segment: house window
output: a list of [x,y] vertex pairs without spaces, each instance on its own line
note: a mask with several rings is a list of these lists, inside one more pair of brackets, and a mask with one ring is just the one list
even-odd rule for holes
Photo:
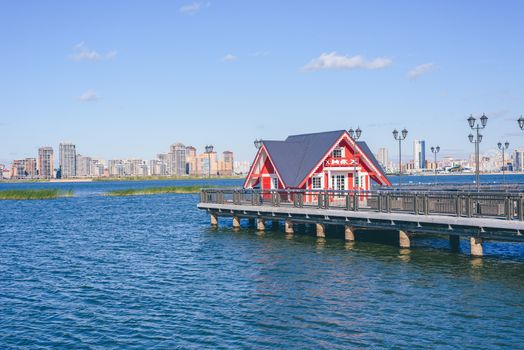
[[322,177],[317,177],[319,176],[312,178],[312,189],[322,189]]
[[338,147],[333,150],[332,155],[335,158],[342,158],[343,156],[343,149],[339,147]]
[[273,189],[278,189],[278,178],[272,178],[271,187]]

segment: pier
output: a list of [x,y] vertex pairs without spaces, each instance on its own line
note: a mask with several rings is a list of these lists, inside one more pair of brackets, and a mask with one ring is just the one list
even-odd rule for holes
[[285,234],[294,234],[294,225],[307,224],[314,224],[317,237],[325,237],[327,225],[343,226],[346,241],[355,241],[355,231],[371,230],[389,232],[393,231],[398,232],[399,246],[403,248],[410,248],[412,234],[429,234],[448,235],[451,248],[457,250],[461,237],[470,240],[470,255],[475,256],[483,256],[483,243],[488,240],[520,242],[524,242],[524,194],[517,192],[487,191],[483,192],[467,191],[421,191],[407,190],[403,191],[390,189],[366,191],[300,190],[215,189],[202,189],[198,208],[209,213],[212,226],[217,227],[219,217],[232,217],[234,230],[240,228],[240,219],[247,219],[261,231],[266,229],[267,223],[272,222],[273,229],[279,228],[282,221]]

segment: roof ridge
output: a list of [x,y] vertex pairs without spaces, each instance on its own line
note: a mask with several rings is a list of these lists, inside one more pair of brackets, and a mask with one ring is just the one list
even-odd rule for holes
[[343,129],[339,129],[341,130],[335,130],[319,132],[307,133],[303,134],[299,134],[291,135],[287,136],[287,138],[299,136],[304,136],[315,135],[329,133],[341,132],[345,132],[347,130]]

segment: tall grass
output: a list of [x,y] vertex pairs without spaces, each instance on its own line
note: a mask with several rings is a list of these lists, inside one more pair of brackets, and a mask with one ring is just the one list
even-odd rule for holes
[[155,187],[147,188],[131,189],[113,190],[108,192],[107,195],[112,196],[124,196],[141,195],[164,194],[171,193],[184,194],[188,194],[199,193],[202,188],[210,187],[212,186],[169,186],[165,187]]
[[73,194],[72,190],[66,191],[55,189],[16,189],[14,190],[0,190],[0,200],[33,200],[52,199],[62,197],[71,197]]

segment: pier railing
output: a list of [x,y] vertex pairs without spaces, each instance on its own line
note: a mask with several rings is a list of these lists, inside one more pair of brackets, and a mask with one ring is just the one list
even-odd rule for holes
[[388,190],[368,191],[299,190],[267,190],[245,189],[206,189],[201,190],[201,203],[228,204],[250,206],[260,206],[308,208],[354,211],[369,211],[389,213],[406,213],[416,215],[437,215],[478,218],[493,218],[524,221],[524,193],[508,193],[452,191],[392,191]]

